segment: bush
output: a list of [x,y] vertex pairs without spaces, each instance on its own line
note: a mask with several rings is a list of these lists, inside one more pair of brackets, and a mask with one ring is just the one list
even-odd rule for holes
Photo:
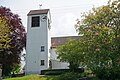
[[59,75],[65,72],[63,71],[47,71],[47,73],[46,71],[44,75]]
[[110,68],[112,69],[99,69],[99,71],[97,73],[96,77],[97,77],[101,80],[120,80],[120,72],[119,74],[120,70],[116,69],[112,68],[114,69]]
[[[43,75],[59,75],[63,74],[67,72],[71,72],[71,70],[69,69],[54,69],[50,70],[42,70],[41,73]],[[84,71],[84,69],[83,68],[79,68],[79,70],[78,68],[76,72],[79,73],[83,73]]]
[[43,75],[59,75],[63,73],[71,71],[68,69],[53,69],[51,70],[42,70],[41,73]]

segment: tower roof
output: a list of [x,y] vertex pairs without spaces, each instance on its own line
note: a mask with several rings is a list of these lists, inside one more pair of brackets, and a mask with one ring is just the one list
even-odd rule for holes
[[26,15],[30,16],[28,15],[34,15],[43,14],[47,14],[49,10],[50,9],[41,9],[37,10],[32,10]]

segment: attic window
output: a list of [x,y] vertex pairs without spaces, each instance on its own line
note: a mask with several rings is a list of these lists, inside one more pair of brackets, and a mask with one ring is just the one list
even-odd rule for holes
[[36,17],[32,17],[32,24],[31,22],[32,26],[33,27],[39,27],[40,25],[40,17],[38,16],[34,16]]

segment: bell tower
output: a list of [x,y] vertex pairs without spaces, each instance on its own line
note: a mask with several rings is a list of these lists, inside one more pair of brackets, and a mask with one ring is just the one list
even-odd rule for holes
[[51,20],[50,13],[49,9],[41,9],[39,10],[32,10],[28,13],[27,17],[28,15],[27,26],[27,36],[26,51],[26,62],[25,71],[25,75],[32,74],[40,74],[42,69],[43,70],[50,68],[49,67],[49,58],[50,54],[49,52],[51,44],[49,43],[51,43],[50,40],[51,40],[49,34],[50,28],[50,24]]

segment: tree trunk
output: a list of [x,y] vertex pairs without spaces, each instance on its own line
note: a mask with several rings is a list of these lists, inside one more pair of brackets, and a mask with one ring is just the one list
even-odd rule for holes
[[2,76],[4,76],[5,68],[4,62],[2,65]]
[[5,61],[4,63],[5,59],[4,61],[5,56],[4,52],[5,50],[3,48],[2,57],[2,76],[4,76],[5,68],[5,63],[4,65]]

